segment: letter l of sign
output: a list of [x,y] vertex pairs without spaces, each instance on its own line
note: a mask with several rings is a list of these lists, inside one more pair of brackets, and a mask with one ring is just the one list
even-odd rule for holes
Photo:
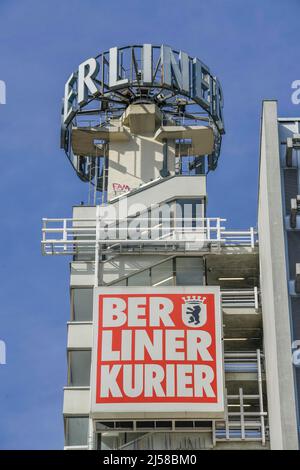
[[119,68],[118,53],[118,49],[119,48],[115,47],[114,48],[110,48],[109,53],[109,87],[112,88],[117,88],[117,87],[128,83],[128,79],[127,78],[121,79],[119,79]]
[[142,79],[144,84],[151,84],[152,82],[152,45],[150,44],[144,44],[143,47],[142,51],[143,71],[143,75]]

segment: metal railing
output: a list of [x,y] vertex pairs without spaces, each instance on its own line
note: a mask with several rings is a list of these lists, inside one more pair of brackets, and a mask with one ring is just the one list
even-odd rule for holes
[[54,219],[44,218],[42,230],[42,251],[44,255],[58,255],[62,254],[73,255],[80,253],[94,253],[97,247],[101,252],[143,249],[149,247],[162,247],[164,251],[179,249],[186,251],[198,251],[209,246],[223,247],[228,246],[250,247],[254,249],[257,244],[257,233],[254,228],[244,231],[228,231],[223,224],[227,219],[215,218],[201,218],[197,219],[189,218],[142,218],[138,217],[123,219],[102,219],[96,216],[95,218],[75,219],[70,218]]
[[[225,407],[226,411],[224,420],[217,420],[213,422],[213,439],[215,444],[219,441],[259,441],[265,446],[267,434],[266,436],[267,413],[264,409],[262,381],[262,355],[259,349],[254,353],[232,353],[225,355],[225,364],[231,355],[234,364],[240,364],[240,368],[242,358],[248,366],[242,370],[235,370],[235,372],[249,372],[248,368],[251,363],[253,368],[252,372],[256,372],[257,384],[257,394],[245,394],[243,388],[239,388],[239,394],[228,394],[225,389]],[[235,407],[238,411],[232,411]],[[256,411],[250,411],[253,407]]]
[[228,353],[227,351],[224,355],[224,366],[225,372],[230,373],[258,373],[258,369],[257,352],[234,352]]
[[222,301],[222,306],[232,308],[253,308],[257,311],[259,307],[259,292],[257,286],[252,289],[226,290],[222,289],[221,293]]

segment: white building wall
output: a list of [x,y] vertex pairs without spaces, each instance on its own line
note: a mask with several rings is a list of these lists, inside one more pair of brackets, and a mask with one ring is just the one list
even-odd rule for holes
[[261,131],[261,143],[260,166],[258,225],[259,231],[261,284],[264,337],[264,343],[268,397],[270,436],[272,449],[298,449],[298,442],[295,397],[291,353],[291,329],[289,313],[289,304],[287,284],[286,266],[281,186],[279,147],[277,117],[277,103],[273,101],[268,101],[263,103],[263,111]]

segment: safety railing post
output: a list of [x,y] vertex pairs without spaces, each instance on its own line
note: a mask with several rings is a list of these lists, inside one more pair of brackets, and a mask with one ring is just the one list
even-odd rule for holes
[[254,229],[252,226],[250,229],[251,244],[251,248],[254,249],[255,245]]
[[256,287],[254,287],[254,297],[255,307],[255,311],[258,311],[259,306],[258,293],[258,288]]
[[212,442],[214,448],[216,445],[216,423],[214,419],[212,422]]
[[66,251],[67,249],[67,242],[66,244],[67,240],[67,219],[63,219],[63,243],[64,241],[63,246],[63,250]]
[[94,288],[98,287],[98,283],[99,281],[98,277],[99,267],[99,237],[100,219],[99,214],[100,210],[100,206],[96,205],[96,221],[95,240],[95,260],[94,279]]
[[90,417],[89,419],[88,430],[88,450],[94,450],[94,434],[93,421]]
[[240,408],[240,414],[241,432],[241,439],[244,440],[245,440],[245,428],[244,409],[244,404],[243,393],[243,389],[241,388],[239,388],[239,392]]
[[217,238],[220,243],[221,239],[221,219],[219,218],[218,217],[216,226],[217,230]]
[[46,252],[45,241],[46,243],[46,220],[48,219],[43,218],[42,221],[42,253],[45,254]]
[[208,241],[211,241],[211,232],[210,227],[211,229],[210,225],[210,221],[209,217],[206,221],[207,238]]
[[229,424],[228,407],[228,397],[227,388],[225,388],[225,422],[225,426],[226,440],[228,440],[230,439]]
[[258,380],[259,400],[260,413],[261,427],[261,435],[262,445],[265,445],[266,439],[265,432],[264,411],[263,399],[262,382],[261,360],[261,353],[260,349],[257,349],[257,356],[258,376]]

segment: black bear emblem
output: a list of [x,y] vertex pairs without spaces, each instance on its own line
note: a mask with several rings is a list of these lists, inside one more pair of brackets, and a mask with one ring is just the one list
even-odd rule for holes
[[193,323],[196,325],[198,325],[200,323],[199,318],[199,314],[200,316],[201,309],[200,305],[196,305],[192,307],[189,306],[187,309],[187,314],[191,315],[190,320],[189,318],[189,323]]

